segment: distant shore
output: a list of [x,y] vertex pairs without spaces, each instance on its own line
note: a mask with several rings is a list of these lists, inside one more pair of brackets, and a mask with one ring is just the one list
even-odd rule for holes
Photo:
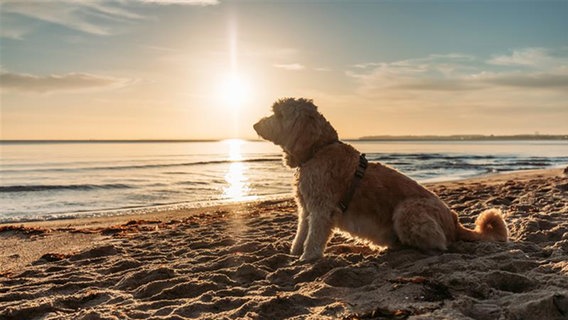
[[379,135],[375,136],[366,136],[358,138],[357,141],[521,141],[534,140],[536,141],[541,140],[545,141],[550,140],[556,141],[559,140],[568,141],[568,134],[562,135],[530,135],[525,135],[455,135],[443,136],[433,135],[415,136],[411,135],[401,136]]

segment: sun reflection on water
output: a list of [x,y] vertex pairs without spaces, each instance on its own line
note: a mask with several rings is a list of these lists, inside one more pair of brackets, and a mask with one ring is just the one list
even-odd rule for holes
[[229,146],[228,159],[233,162],[229,166],[228,170],[224,177],[228,185],[223,188],[223,196],[232,201],[252,200],[256,197],[250,195],[250,189],[249,178],[247,174],[249,167],[242,161],[243,159],[241,151],[241,147],[245,141],[236,139],[226,140],[226,142]]

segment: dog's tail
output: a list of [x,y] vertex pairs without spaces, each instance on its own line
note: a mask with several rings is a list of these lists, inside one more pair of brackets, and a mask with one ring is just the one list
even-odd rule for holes
[[499,241],[506,242],[508,237],[508,229],[500,210],[496,209],[488,209],[479,215],[475,222],[476,226],[474,230],[468,229],[458,223],[457,234],[457,239],[468,241]]

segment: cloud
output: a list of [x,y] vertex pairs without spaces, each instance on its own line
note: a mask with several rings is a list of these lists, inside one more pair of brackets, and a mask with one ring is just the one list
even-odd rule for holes
[[479,76],[478,80],[483,83],[510,87],[521,88],[560,89],[568,90],[568,73],[521,73],[518,72],[514,73],[492,74]]
[[549,59],[546,49],[542,48],[524,48],[526,49],[517,50],[513,51],[510,55],[495,55],[487,62],[495,65],[512,66],[536,66]]
[[63,26],[67,28],[95,35],[110,35],[116,33],[118,26],[128,21],[145,19],[144,17],[115,5],[111,3],[92,1],[68,1],[40,2],[15,2],[9,1],[2,4],[3,14],[10,16],[24,16],[29,18]]
[[3,27],[0,31],[0,38],[5,38],[17,40],[22,40],[24,35],[29,32],[29,30],[18,28],[10,27],[12,28],[5,28]]
[[568,70],[568,47],[553,49],[537,47],[528,48],[513,50],[509,55],[495,55],[487,61],[488,64],[516,69],[523,67],[542,71],[543,70],[547,70],[552,72],[560,70]]
[[377,67],[381,65],[383,63],[358,63],[360,64],[355,64],[351,66],[358,69],[365,69],[373,67]]
[[25,35],[32,31],[34,26],[30,25],[29,21],[27,22],[22,21],[16,17],[8,15],[1,14],[2,21],[0,31],[0,38],[4,38],[16,40],[22,40]]
[[16,23],[10,22],[23,16],[29,18],[62,26],[74,30],[90,34],[104,36],[122,33],[125,26],[135,22],[149,19],[144,15],[136,13],[135,5],[150,5],[154,4],[163,5],[190,5],[201,6],[218,4],[218,0],[134,0],[116,1],[94,0],[87,1],[67,0],[43,1],[25,1],[3,0],[2,5],[2,20],[11,19],[2,25],[2,36],[8,38],[20,38],[24,34],[20,28],[16,28]]
[[447,91],[468,90],[479,85],[469,81],[464,81],[467,74],[479,71],[473,65],[474,59],[468,55],[454,53],[445,55],[433,55],[423,58],[405,60],[390,62],[372,62],[353,65],[354,70],[347,71],[348,76],[355,79],[359,82],[362,93],[371,93],[384,90],[421,91]]
[[475,60],[475,56],[459,53],[450,53],[448,54],[432,54],[426,57],[392,62],[370,62],[360,63],[352,65],[353,68],[360,69],[370,69],[378,67],[382,67],[390,65],[393,66],[421,66],[423,67],[427,64],[437,63],[441,65],[444,63],[450,62],[454,63],[461,62],[470,62]]
[[220,3],[218,0],[140,0],[141,2],[146,3],[162,4],[167,5],[171,4],[186,5],[199,5],[203,6],[212,5],[216,5]]
[[297,63],[292,63],[290,64],[275,64],[274,67],[290,71],[299,71],[305,69],[305,66],[301,64]]
[[[378,94],[385,90],[410,92],[431,91],[445,92],[466,91],[491,90],[500,88],[568,90],[568,54],[560,50],[540,49],[529,48],[517,51],[510,56],[498,55],[487,61],[467,55],[458,54],[438,55],[433,55],[423,58],[389,62],[377,62],[357,64],[352,66],[352,70],[347,71],[347,75],[359,82],[361,93]],[[497,64],[508,67],[504,68],[495,68]],[[531,65],[530,70],[524,67]]]
[[28,92],[48,93],[62,91],[80,91],[94,89],[123,87],[133,82],[132,80],[111,77],[85,73],[71,73],[60,75],[53,75],[41,76],[28,74],[5,72],[0,73],[0,88],[3,90],[8,90]]

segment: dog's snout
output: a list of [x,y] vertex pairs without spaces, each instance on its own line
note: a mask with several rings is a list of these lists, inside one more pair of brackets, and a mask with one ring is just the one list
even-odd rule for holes
[[258,122],[253,125],[253,129],[259,134],[260,134],[259,129],[260,131],[261,123],[262,120]]
[[258,122],[253,125],[253,127],[257,134],[264,139],[267,140],[274,142],[273,138],[276,136],[275,129],[274,127],[275,123],[273,117],[267,117],[260,119]]
[[264,135],[270,126],[270,118],[268,117],[266,117],[261,119],[256,123],[253,126],[254,129],[259,135],[264,137]]

